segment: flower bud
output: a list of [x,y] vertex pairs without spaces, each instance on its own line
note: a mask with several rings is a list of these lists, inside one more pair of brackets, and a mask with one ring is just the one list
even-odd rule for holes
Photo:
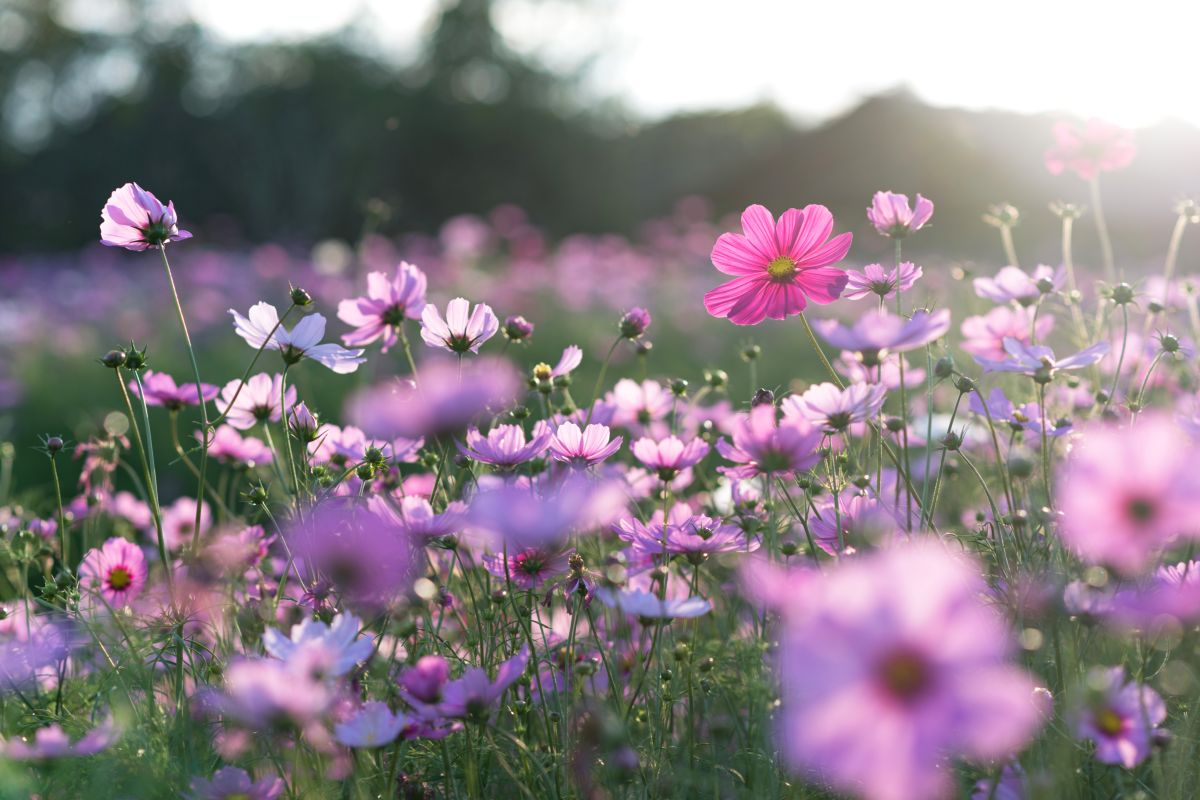
[[964,375],[960,375],[955,382],[955,386],[958,391],[963,394],[967,394],[976,390],[976,384],[972,379]]
[[46,436],[43,442],[44,447],[48,455],[52,457],[62,450],[65,444],[63,439],[59,436]]
[[1048,294],[1054,291],[1055,288],[1054,283],[1050,278],[1043,277],[1036,282],[1036,286],[1040,293],[1044,294]]
[[941,380],[949,377],[954,373],[955,366],[953,358],[948,355],[939,358],[934,367],[934,375]]
[[505,321],[503,329],[504,335],[513,342],[520,342],[526,340],[534,333],[534,325],[527,320],[522,316],[509,316]]
[[948,431],[942,439],[941,442],[944,448],[951,451],[957,451],[960,447],[962,443],[962,439],[961,435],[953,431]]
[[369,481],[374,477],[375,471],[375,467],[367,463],[358,465],[355,471],[356,476],[363,481]]
[[740,355],[743,361],[750,362],[756,360],[761,357],[762,351],[761,347],[755,343],[742,348]]
[[125,360],[124,364],[125,368],[136,371],[145,368],[147,363],[146,354],[146,348],[138,350],[132,342],[125,352]]
[[722,389],[728,384],[728,375],[724,370],[718,369],[705,369],[703,374],[706,384],[713,389],[718,390]]
[[303,307],[309,306],[313,303],[313,299],[307,291],[300,287],[292,286],[290,292],[290,298],[293,305]]
[[643,339],[637,342],[635,346],[635,351],[638,356],[646,356],[653,350],[653,342]]
[[619,329],[622,337],[629,339],[638,339],[646,332],[652,321],[651,314],[645,308],[635,307],[625,313],[619,323]]
[[126,355],[124,351],[117,349],[108,351],[100,360],[100,363],[105,366],[114,369],[121,367],[125,364]]
[[760,388],[755,394],[751,402],[752,407],[756,407],[764,405],[774,405],[775,397],[772,390],[764,388]]
[[1135,295],[1133,287],[1127,283],[1123,282],[1111,288],[1111,298],[1114,303],[1118,305],[1126,305],[1133,302]]
[[686,397],[688,386],[688,381],[683,379],[673,379],[670,384],[671,393],[676,397]]
[[292,408],[289,415],[289,423],[292,431],[298,440],[307,443],[314,441],[317,437],[319,426],[317,418],[307,407],[305,403],[302,401]]

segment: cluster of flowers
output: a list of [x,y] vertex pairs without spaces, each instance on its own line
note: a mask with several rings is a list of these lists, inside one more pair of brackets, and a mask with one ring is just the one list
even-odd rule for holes
[[[819,204],[774,215],[755,204],[711,248],[712,265],[732,279],[705,295],[706,311],[740,326],[795,317],[826,374],[815,383],[738,398],[723,370],[708,370],[698,390],[684,380],[604,379],[618,347],[638,348],[653,320],[643,307],[621,316],[589,398],[574,383],[589,354],[576,344],[522,373],[510,358],[534,335],[534,323],[464,298],[429,303],[426,272],[410,262],[368,275],[364,294],[339,302],[340,342],[326,342],[328,322],[307,292],[295,287],[283,312],[265,301],[231,313],[233,331],[254,354],[242,378],[204,384],[193,354],[190,383],[148,368],[146,354],[131,347],[106,354],[128,422],[76,447],[83,464],[77,497],[57,489],[61,436],[44,440],[56,486],[45,517],[5,509],[13,594],[0,627],[0,691],[32,712],[4,718],[3,757],[27,762],[30,790],[53,792],[80,774],[55,771],[58,760],[118,758],[168,726],[155,745],[188,768],[166,781],[192,798],[338,796],[355,785],[375,796],[494,796],[517,779],[527,796],[667,795],[671,773],[693,794],[781,795],[794,774],[818,788],[878,800],[948,797],[960,788],[977,798],[1058,796],[1084,769],[1103,795],[1137,784],[1168,791],[1162,754],[1196,684],[1187,660],[1200,619],[1199,417],[1187,369],[1200,318],[1194,295],[1175,291],[1176,237],[1159,283],[1082,285],[1067,242],[1062,264],[1025,271],[1015,262],[1012,210],[992,210],[1010,263],[972,286],[992,310],[960,320],[957,347],[974,361],[970,376],[955,364],[950,308],[905,308],[925,270],[901,259],[901,242],[931,224],[932,202],[879,191],[866,214],[875,231],[895,242],[896,262],[842,270],[852,239]],[[173,290],[167,247],[188,238],[171,204],[130,183],[115,191],[101,214],[104,244],[159,253]],[[292,381],[309,361],[337,376],[359,372],[373,347],[402,352],[407,374],[357,389],[336,425]],[[1133,156],[1125,133],[1094,124],[1060,130],[1046,164],[1093,182]],[[161,501],[150,409],[168,414],[176,463],[197,487],[168,505]],[[853,322],[806,318],[810,303],[860,305]],[[1200,215],[1185,203],[1178,232]],[[1066,231],[1080,211],[1058,206]],[[138,479],[118,490],[122,467]],[[114,785],[115,797],[145,785]]]

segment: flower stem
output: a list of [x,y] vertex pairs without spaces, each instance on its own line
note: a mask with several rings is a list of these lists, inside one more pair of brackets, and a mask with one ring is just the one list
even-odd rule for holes
[[171,569],[165,541],[157,489],[150,467],[139,424],[134,414],[130,397],[123,378],[121,369],[117,367],[114,371],[128,414],[130,425],[142,464],[146,493],[156,531],[158,551],[165,570],[168,584],[171,580]]
[[1091,197],[1101,247],[1106,279],[1111,282],[1115,281],[1117,276],[1111,242],[1103,210],[1098,175],[1089,181]]
[[68,573],[72,572],[69,562],[68,535],[60,480],[54,455],[51,455],[50,461],[56,500],[61,547],[61,560],[64,568]]
[[601,389],[603,385],[612,356],[622,340],[620,336],[614,342],[610,348],[606,356],[599,373],[593,390],[591,403],[590,404],[584,426],[586,428],[590,422]]

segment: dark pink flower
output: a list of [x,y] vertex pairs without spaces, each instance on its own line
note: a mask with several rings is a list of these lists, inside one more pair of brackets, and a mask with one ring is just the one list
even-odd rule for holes
[[[199,393],[195,383],[189,383],[177,386],[174,379],[169,375],[146,370],[141,377],[141,386],[145,391],[145,401],[147,406],[161,406],[173,411],[177,411],[188,405],[198,405],[201,394],[206,402],[214,399],[218,393],[218,387],[203,383]],[[129,389],[134,396],[141,394],[137,380],[130,380]]]
[[113,191],[103,209],[100,230],[102,244],[137,251],[160,247],[168,242],[189,239],[192,234],[177,227],[177,218],[173,203],[169,202],[166,207],[150,192],[133,183],[127,183]]
[[426,276],[422,270],[406,262],[400,262],[394,277],[389,279],[385,272],[370,272],[367,277],[367,296],[342,300],[338,307],[338,319],[357,329],[341,337],[347,346],[361,347],[383,338],[382,352],[386,352],[398,341],[398,332],[405,319],[419,319],[426,304]]
[[831,239],[834,218],[824,206],[810,205],[801,210],[791,209],[784,212],[777,223],[767,209],[760,205],[750,205],[742,215],[743,234],[726,233],[719,237],[711,253],[712,262],[718,270],[736,278],[705,294],[706,310],[713,316],[724,317],[739,325],[758,324],[767,318],[782,319],[803,312],[809,300],[820,304],[831,303],[839,297],[848,280],[845,272],[830,266],[844,258],[850,247],[853,234],[845,233]]
[[146,583],[148,570],[144,556],[140,548],[128,540],[115,537],[109,539],[101,548],[88,551],[79,567],[81,589],[95,600],[96,595],[103,599],[103,603],[114,608],[123,608],[139,596]]

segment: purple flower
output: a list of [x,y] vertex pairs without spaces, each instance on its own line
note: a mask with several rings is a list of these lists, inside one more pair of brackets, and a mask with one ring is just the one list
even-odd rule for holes
[[698,596],[694,596],[681,599],[662,599],[650,592],[634,590],[614,590],[602,587],[596,590],[596,595],[604,605],[620,611],[625,614],[647,620],[667,620],[681,618],[693,618],[705,615],[711,610],[712,606],[708,600]]
[[548,445],[550,454],[557,460],[576,466],[591,467],[604,461],[618,451],[623,443],[623,438],[619,436],[610,440],[610,429],[606,425],[590,424],[581,432],[580,427],[573,422],[563,422],[553,434]]
[[423,497],[411,495],[401,498],[398,509],[382,495],[375,495],[368,499],[368,507],[382,518],[394,524],[415,542],[426,542],[459,533],[465,524],[467,513],[467,505],[460,501],[451,501],[441,513],[435,513],[428,500]]
[[527,443],[523,427],[518,424],[499,425],[491,429],[485,437],[475,428],[471,428],[466,435],[466,447],[458,443],[458,449],[463,455],[476,461],[493,465],[505,469],[511,469],[540,455],[547,448],[553,433],[543,421],[535,427],[533,439]]
[[117,741],[118,735],[112,720],[108,719],[73,743],[59,724],[53,724],[35,731],[33,743],[25,739],[0,740],[0,754],[15,761],[37,761],[56,758],[89,756],[108,748]]
[[440,701],[445,687],[449,680],[450,668],[445,658],[439,655],[430,655],[419,658],[415,665],[404,670],[400,675],[399,682],[406,695],[406,700],[415,700],[418,704],[433,705]]
[[1108,342],[1100,342],[1063,359],[1057,359],[1051,349],[1044,346],[1030,345],[1011,337],[1004,337],[1004,348],[1009,358],[1002,360],[996,360],[975,355],[975,361],[987,371],[1008,372],[1023,374],[1034,377],[1042,382],[1048,382],[1057,371],[1080,369],[1097,363],[1111,350]]
[[141,388],[136,380],[129,381],[129,389],[133,395],[138,396],[142,387],[145,391],[145,402],[147,406],[161,406],[175,412],[186,406],[198,404],[201,393],[206,402],[213,400],[218,394],[218,387],[207,384],[201,384],[201,392],[198,392],[195,382],[177,386],[173,378],[168,374],[146,370],[141,377]]
[[777,668],[781,685],[782,715],[779,731],[785,757],[795,768],[815,775],[837,789],[873,800],[900,800],[949,796],[954,783],[946,759],[959,755],[982,760],[1008,757],[1029,741],[1044,719],[1029,675],[1008,662],[1012,638],[1006,622],[984,598],[986,590],[978,565],[933,540],[919,540],[856,557],[823,572],[805,571],[794,591],[804,599],[783,604]]
[[801,420],[794,418],[777,425],[775,409],[770,404],[754,407],[749,413],[739,415],[733,431],[731,444],[722,439],[715,445],[721,457],[738,465],[733,467],[720,467],[719,471],[736,480],[764,476],[788,477],[793,473],[807,471],[821,459],[817,449],[823,437],[822,432]]
[[934,210],[934,204],[918,193],[916,197],[915,207],[910,209],[908,196],[887,191],[877,191],[873,197],[872,204],[867,210],[867,218],[881,235],[891,238],[902,238],[922,228],[930,219]]
[[1089,696],[1082,707],[1076,712],[1075,731],[1077,738],[1092,740],[1096,745],[1095,758],[1102,763],[1119,764],[1131,769],[1148,757],[1160,724],[1166,719],[1167,711],[1162,699],[1154,690],[1131,681],[1126,683],[1122,666],[1092,671],[1088,681]]
[[859,299],[874,294],[882,298],[893,298],[897,292],[909,290],[923,274],[922,268],[910,262],[901,262],[898,267],[888,269],[877,263],[866,265],[862,271],[847,270],[848,283],[841,298],[851,300]]
[[395,740],[410,722],[406,715],[393,713],[384,702],[367,702],[346,721],[337,724],[334,729],[335,738],[340,743],[351,748],[376,748],[390,743]]
[[[230,381],[221,391],[220,397],[215,403],[231,427],[241,430],[247,430],[258,424],[282,420],[281,401],[282,375],[271,376],[265,373],[258,373],[248,379],[243,386],[239,380]],[[297,396],[295,386],[289,386],[284,400],[290,409],[295,404]]]
[[783,401],[782,406],[785,421],[796,417],[831,434],[845,431],[852,424],[864,422],[878,416],[886,398],[886,387],[880,384],[854,384],[842,389],[831,383],[826,382],[811,387],[801,395],[789,397]]
[[648,437],[640,438],[631,445],[632,454],[650,470],[656,471],[662,481],[671,481],[683,470],[700,462],[708,454],[710,447],[707,443],[697,437],[686,444],[677,437],[672,435],[657,441]]
[[904,352],[921,347],[943,336],[950,328],[950,311],[945,309],[930,313],[923,310],[916,311],[910,320],[882,309],[875,309],[859,317],[850,329],[834,320],[816,320],[811,325],[832,345],[840,349],[873,355],[874,359],[886,352]]
[[1016,266],[1004,266],[994,278],[982,277],[974,279],[973,283],[976,294],[980,297],[998,303],[1016,302],[1022,305],[1030,305],[1043,293],[1038,284],[1047,280],[1051,291],[1061,290],[1065,281],[1065,270],[1061,267],[1057,269],[1044,265],[1038,265],[1031,276]]
[[624,490],[615,482],[594,482],[581,475],[572,475],[565,480],[540,486],[540,492],[524,486],[509,483],[479,491],[470,506],[470,521],[479,531],[497,538],[493,549],[500,550],[505,543],[510,548],[553,546],[561,543],[569,534],[593,531],[611,522],[624,510],[626,499]]
[[383,338],[382,352],[386,353],[398,341],[398,333],[405,319],[419,319],[426,304],[426,276],[422,270],[406,262],[400,262],[394,277],[389,279],[385,272],[370,272],[367,277],[367,296],[342,300],[338,307],[338,318],[356,329],[341,337],[347,346],[364,346]]
[[285,788],[283,780],[278,777],[266,777],[254,782],[248,773],[238,767],[228,766],[217,771],[211,779],[196,778],[192,781],[191,793],[187,795],[188,800],[277,800],[282,794]]
[[436,306],[427,304],[421,314],[422,325],[421,334],[426,344],[431,347],[441,348],[460,355],[469,351],[477,354],[481,345],[497,333],[499,329],[499,322],[489,305],[477,304],[472,312],[469,301],[460,297],[449,301],[444,321]]
[[637,339],[644,335],[652,321],[652,316],[647,309],[639,307],[633,307],[624,314],[619,323],[619,329],[622,337],[629,339]]
[[137,251],[160,247],[168,242],[189,239],[192,234],[177,227],[177,217],[172,201],[165,206],[150,192],[143,189],[136,183],[127,183],[112,192],[103,210],[100,231],[102,244]]
[[489,679],[487,672],[479,668],[471,668],[460,679],[447,683],[443,688],[442,699],[437,708],[444,717],[485,721],[507,689],[518,680],[525,671],[530,657],[528,649],[524,647],[520,652],[500,665],[494,681]]
[[342,676],[370,657],[374,649],[374,643],[370,637],[359,638],[361,620],[349,612],[336,615],[330,624],[308,618],[291,628],[290,637],[286,637],[274,628],[267,628],[263,635],[263,645],[267,653],[283,661],[290,661],[303,651],[322,650],[327,653],[333,666],[329,676]]
[[228,311],[234,318],[235,332],[252,347],[279,350],[287,364],[294,364],[305,358],[313,360],[339,374],[353,373],[366,359],[363,350],[348,350],[336,344],[321,342],[325,334],[326,320],[322,314],[313,314],[304,318],[290,331],[279,323],[278,313],[274,306],[264,302],[253,305],[245,318],[233,308]]
[[507,558],[498,554],[486,555],[482,560],[483,566],[493,575],[502,580],[510,580],[513,586],[523,590],[536,589],[547,581],[567,571],[570,556],[573,551],[565,551],[554,548],[535,547],[509,551]]
[[506,337],[513,341],[520,342],[525,340],[532,336],[535,326],[522,316],[510,316],[504,321],[503,332]]
[[999,777],[999,783],[993,789],[993,779],[987,778],[978,780],[973,788],[970,800],[1027,800],[1031,795],[1030,784],[1025,772],[1018,761],[1013,760],[1004,766]]

